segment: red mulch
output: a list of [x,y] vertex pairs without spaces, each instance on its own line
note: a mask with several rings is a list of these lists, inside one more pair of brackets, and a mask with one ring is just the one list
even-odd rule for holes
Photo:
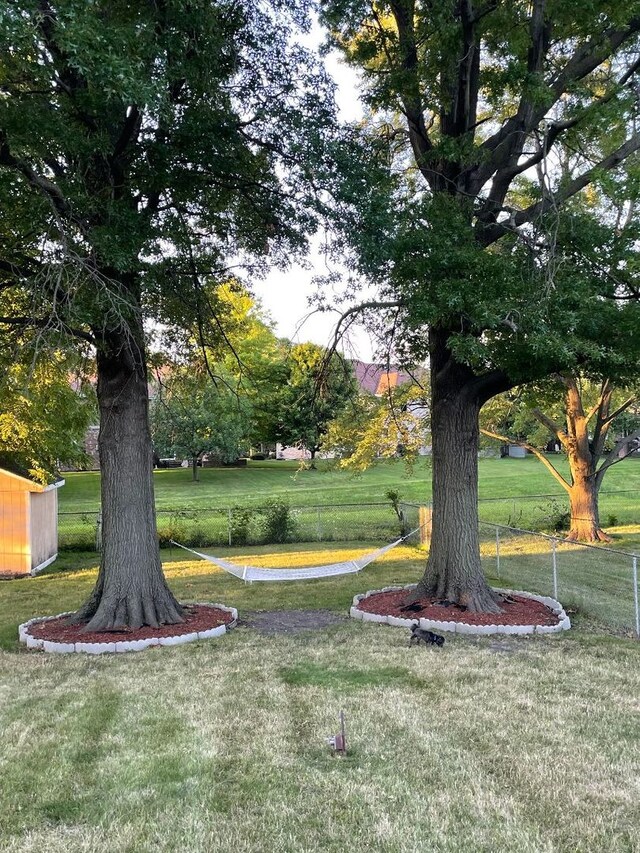
[[117,631],[82,633],[83,624],[72,625],[68,624],[68,617],[62,617],[30,625],[28,631],[35,638],[58,642],[71,643],[81,642],[88,643],[109,643],[121,641],[131,641],[151,638],[170,637],[196,632],[208,630],[233,621],[232,613],[215,607],[200,605],[184,605],[184,622],[171,625],[163,625],[157,628],[146,626],[136,629],[122,629]]
[[424,597],[415,602],[424,606],[418,611],[404,611],[399,608],[406,603],[409,593],[408,589],[395,591],[376,593],[360,601],[356,607],[360,610],[381,615],[390,615],[402,618],[415,619],[423,618],[441,621],[452,621],[475,625],[556,625],[559,617],[547,606],[535,600],[515,595],[509,595],[509,600],[499,604],[503,613],[485,613],[471,612],[456,605],[450,606],[438,605],[435,597]]

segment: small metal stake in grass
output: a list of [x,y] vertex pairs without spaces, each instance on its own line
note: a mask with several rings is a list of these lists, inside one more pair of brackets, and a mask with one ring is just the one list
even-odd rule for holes
[[345,722],[344,711],[340,710],[340,732],[327,739],[327,743],[331,747],[335,754],[346,756],[347,751]]

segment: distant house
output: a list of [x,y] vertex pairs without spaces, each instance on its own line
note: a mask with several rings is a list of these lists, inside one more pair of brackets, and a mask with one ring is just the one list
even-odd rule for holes
[[[352,360],[351,362],[357,382],[361,390],[379,397],[386,395],[394,389],[407,384],[428,383],[428,376],[424,368],[419,368],[412,374],[395,366],[364,362],[357,360]],[[423,399],[405,403],[407,413],[422,421],[428,417],[428,408]],[[431,451],[430,446],[423,446],[418,451],[419,455],[428,455]]]
[[0,467],[0,577],[15,577],[32,575],[43,569],[55,560],[58,550],[58,502],[57,489],[65,483],[63,479],[46,486],[36,482],[26,472]]
[[392,389],[414,381],[413,377],[407,372],[396,367],[364,362],[357,360],[351,361],[356,379],[361,390],[368,392],[376,396],[381,396]]

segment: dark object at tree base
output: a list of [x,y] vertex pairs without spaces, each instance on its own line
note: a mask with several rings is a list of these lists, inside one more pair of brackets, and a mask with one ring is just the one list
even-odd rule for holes
[[447,599],[434,602],[434,606],[451,607],[456,607],[462,611],[466,611],[468,609],[466,605],[462,605]]
[[424,607],[424,605],[418,601],[416,601],[400,607],[400,610],[404,612],[417,612],[421,611]]
[[417,624],[412,626],[411,631],[411,635],[409,641],[409,647],[414,643],[419,644],[422,640],[426,645],[433,644],[442,647],[445,641],[444,637],[429,630],[421,629]]

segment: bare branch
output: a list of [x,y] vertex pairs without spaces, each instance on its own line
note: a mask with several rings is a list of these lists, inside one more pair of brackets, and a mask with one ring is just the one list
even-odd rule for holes
[[540,462],[544,465],[567,492],[570,492],[570,485],[562,476],[541,451],[528,443],[517,439],[515,439],[481,428],[480,432],[488,437],[498,440],[504,443],[509,443],[518,445],[526,449],[536,456]]
[[[627,458],[636,449],[633,445],[636,440],[640,439],[640,428],[631,434],[620,439],[605,459],[600,467],[597,471],[595,480],[597,489],[598,488],[606,471],[611,467]],[[627,452],[621,455],[620,452],[625,446],[629,446]]]

